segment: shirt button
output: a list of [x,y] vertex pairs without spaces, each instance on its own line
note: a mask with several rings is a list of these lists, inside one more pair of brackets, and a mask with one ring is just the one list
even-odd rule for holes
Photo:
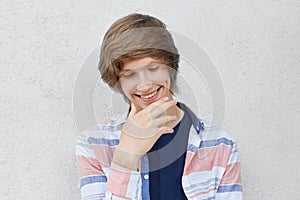
[[145,180],[149,179],[149,176],[148,175],[144,175],[144,179],[147,179]]

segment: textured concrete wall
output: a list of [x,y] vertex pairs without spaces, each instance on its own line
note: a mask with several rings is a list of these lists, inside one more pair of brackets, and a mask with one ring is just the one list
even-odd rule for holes
[[[260,1],[223,1],[209,0],[166,3],[162,1],[90,1],[66,0],[24,1],[2,0],[0,4],[0,30],[1,36],[0,51],[1,55],[0,96],[1,139],[0,176],[0,199],[80,199],[77,183],[74,149],[75,141],[77,135],[73,117],[72,94],[78,72],[89,55],[99,45],[104,33],[112,22],[123,15],[133,12],[149,13],[165,21],[172,30],[182,33],[202,46],[215,64],[222,78],[226,94],[225,119],[224,126],[234,134],[237,139],[242,163],[242,179],[244,187],[244,200],[261,199],[268,200],[295,199],[298,195],[297,186],[300,181],[299,169],[300,161],[299,111],[300,39],[300,2],[295,0],[285,1],[264,0]],[[107,108],[111,105],[100,100],[95,103],[99,107]],[[99,90],[102,95],[111,95],[107,89]],[[101,113],[96,112],[97,117],[102,118]]]

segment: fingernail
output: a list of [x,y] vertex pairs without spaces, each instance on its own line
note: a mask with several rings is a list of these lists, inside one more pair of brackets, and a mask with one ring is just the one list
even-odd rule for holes
[[166,101],[170,98],[166,97],[165,96],[164,101]]

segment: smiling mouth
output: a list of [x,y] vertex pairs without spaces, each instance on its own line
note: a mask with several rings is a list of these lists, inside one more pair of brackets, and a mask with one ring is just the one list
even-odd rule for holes
[[141,98],[142,99],[146,99],[144,100],[149,99],[156,95],[159,90],[160,90],[162,86],[158,88],[158,89],[151,93],[147,95],[142,95],[134,94],[137,96]]

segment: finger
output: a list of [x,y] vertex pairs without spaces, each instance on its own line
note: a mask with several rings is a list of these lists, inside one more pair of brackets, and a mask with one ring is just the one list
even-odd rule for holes
[[163,126],[167,123],[173,121],[174,121],[178,118],[177,117],[176,115],[165,115],[163,116],[162,116],[153,120],[153,124],[154,123],[158,126]]
[[165,134],[169,134],[174,132],[174,129],[173,129],[169,127],[162,127],[161,129],[161,133],[160,131],[161,135]]
[[137,109],[135,105],[133,104],[135,103],[131,103],[131,110],[129,114],[129,118],[130,117],[137,113]]
[[157,106],[161,105],[169,100],[169,97],[164,97],[155,102],[149,105],[146,109],[149,109],[147,110],[151,111],[157,107]]
[[173,100],[169,100],[171,101],[168,101],[164,103],[163,104],[158,106],[154,109],[151,112],[151,116],[154,118],[156,118],[166,113],[167,110],[174,106],[176,106],[177,102],[178,101]]

